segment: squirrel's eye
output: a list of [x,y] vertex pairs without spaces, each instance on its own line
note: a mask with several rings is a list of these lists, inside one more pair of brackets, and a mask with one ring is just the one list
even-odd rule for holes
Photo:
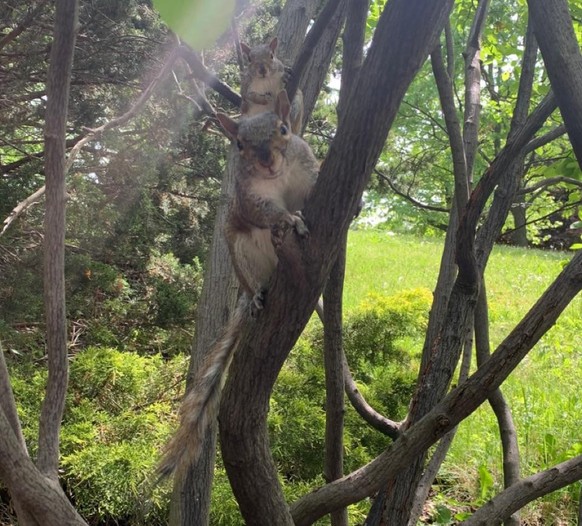
[[243,149],[243,145],[240,140],[237,140],[237,147],[239,151],[242,151]]
[[285,125],[281,125],[280,127],[280,131],[281,135],[286,135],[288,132],[288,130],[286,126]]

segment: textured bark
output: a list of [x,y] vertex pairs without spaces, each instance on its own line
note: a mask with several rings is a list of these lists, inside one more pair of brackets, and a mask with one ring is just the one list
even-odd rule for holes
[[277,35],[279,42],[277,53],[278,57],[286,64],[293,64],[300,51],[302,45],[310,23],[314,16],[320,2],[315,0],[288,0],[285,4],[281,13],[277,26]]
[[579,89],[582,84],[582,54],[573,27],[572,19],[569,12],[567,0],[528,0],[529,11],[533,21],[536,36],[552,87],[557,99],[578,163],[582,167],[582,96]]
[[47,83],[47,101],[45,135],[45,158],[46,198],[44,252],[44,302],[47,334],[48,380],[40,418],[38,459],[36,463],[42,472],[57,480],[58,476],[60,426],[63,412],[68,381],[67,338],[65,306],[64,260],[65,220],[65,148],[67,111],[77,18],[77,0],[62,0],[57,3],[54,38],[51,52]]
[[480,86],[481,80],[480,47],[484,24],[490,4],[490,0],[480,0],[478,5],[464,55],[465,61],[465,109],[463,135],[465,146],[466,163],[468,179],[472,183],[474,161],[478,146],[478,137],[481,108]]
[[41,474],[35,466],[13,431],[2,409],[0,411],[0,474],[0,478],[9,490],[11,496],[17,504],[16,508],[19,513],[18,519],[20,524],[42,526],[87,526],[77,513],[64,494],[57,481]]
[[[494,412],[498,423],[502,448],[503,464],[504,487],[508,488],[520,481],[520,458],[517,433],[513,420],[511,410],[499,388],[492,392],[489,398],[489,402]],[[477,364],[479,368],[489,359],[490,353],[488,306],[485,285],[483,281],[475,314],[475,333]],[[505,519],[505,526],[516,526],[520,525],[519,512],[512,514]]]
[[[228,203],[234,188],[234,175],[238,161],[238,156],[234,145],[229,151],[229,163],[222,182],[220,204],[217,214],[210,251],[205,265],[206,271],[203,288],[198,305],[196,338],[192,349],[186,389],[191,389],[193,380],[199,368],[220,332],[227,322],[236,303],[238,284],[234,274],[223,230],[228,210]],[[211,491],[214,469],[217,424],[213,423],[207,435],[201,457],[187,472],[183,480],[175,479],[170,514],[170,526],[185,526],[194,524],[201,526],[207,525],[209,520]]]
[[[299,86],[303,93],[304,114],[303,119],[304,127],[314,108],[321,89],[327,77],[327,73],[336,48],[336,43],[339,37],[345,15],[347,0],[343,0],[337,4],[334,3],[335,7],[331,20],[318,35],[315,45],[308,54],[309,58],[302,72],[296,75],[300,75]],[[316,39],[306,39],[305,43],[310,45]]]
[[0,417],[0,475],[14,500],[20,525],[29,526],[85,525],[58,485],[59,435],[67,388],[68,374],[64,281],[65,195],[65,174],[66,124],[70,82],[78,8],[76,0],[59,0],[56,5],[54,35],[48,72],[45,135],[45,157],[46,195],[44,257],[44,293],[47,339],[48,380],[40,418],[38,461],[38,469],[28,456],[18,423],[3,357],[2,362],[2,397]]
[[[228,167],[222,183],[220,204],[214,229],[210,252],[208,258],[202,294],[198,304],[196,340],[192,349],[187,385],[188,390],[199,367],[221,329],[225,325],[236,302],[238,284],[234,275],[223,231],[228,209],[228,203],[234,191],[234,176],[238,159],[236,148],[230,149]],[[204,526],[209,520],[211,491],[214,469],[217,424],[215,423],[207,435],[202,456],[196,464],[189,469],[183,480],[175,480],[170,515],[170,525],[175,526],[185,526],[189,525]],[[278,53],[284,60],[291,63],[298,52],[310,19],[316,7],[313,2],[290,0],[286,4],[279,21],[277,33],[279,41]],[[312,75],[304,89],[313,91],[312,84],[323,82],[324,72],[320,72],[318,76]],[[324,36],[330,32],[326,30]]]
[[[449,0],[426,2],[419,0],[393,0],[387,6],[379,21],[372,44],[353,88],[358,97],[351,97],[341,121],[311,198],[303,211],[312,234],[309,239],[299,242],[291,235],[283,245],[277,272],[272,282],[265,310],[254,322],[248,324],[239,351],[235,357],[224,393],[220,417],[220,434],[224,462],[246,524],[284,525],[293,523],[278,483],[274,464],[268,448],[266,417],[272,387],[284,360],[312,312],[335,257],[342,238],[358,206],[363,189],[377,160],[406,89],[422,64],[449,14],[452,4]],[[406,30],[412,26],[418,29],[414,32]],[[328,508],[327,512],[336,509],[342,505]]]
[[[343,477],[343,439],[344,417],[345,409],[344,398],[343,355],[343,336],[342,325],[343,319],[342,302],[347,236],[342,241],[343,245],[339,252],[331,272],[324,291],[324,358],[325,368],[326,402],[325,455],[323,472],[325,481],[330,482]],[[331,526],[347,526],[348,522],[347,508],[332,511],[331,518]]]
[[500,524],[514,512],[520,509],[533,500],[572,483],[582,479],[582,456],[578,456],[553,467],[548,470],[541,472],[520,481],[502,492],[487,503],[467,520],[461,523],[464,526],[490,526]]

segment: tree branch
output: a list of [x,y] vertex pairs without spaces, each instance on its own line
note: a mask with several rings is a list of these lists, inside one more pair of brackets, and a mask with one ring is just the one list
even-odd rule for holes
[[498,524],[516,511],[522,508],[531,501],[582,479],[582,454],[559,464],[549,469],[521,480],[503,491],[489,501],[469,518],[460,524],[464,526],[482,526],[494,524]]
[[27,29],[30,25],[37,17],[44,7],[48,2],[48,0],[40,0],[38,4],[34,8],[29,8],[28,13],[24,17],[13,30],[3,36],[0,40],[0,51],[8,44],[17,38],[21,33]]
[[400,434],[400,430],[401,424],[390,420],[379,413],[369,405],[360,392],[354,380],[350,370],[345,355],[343,357],[343,371],[345,386],[345,390],[348,398],[356,412],[371,426],[378,431],[395,440]]
[[[69,154],[65,167],[65,173],[68,173],[74,161],[81,150],[87,143],[93,140],[112,128],[120,126],[126,123],[138,113],[164,78],[168,75],[178,55],[178,51],[174,49],[166,60],[165,64],[158,74],[145,89],[131,108],[123,114],[109,121],[98,128],[88,129],[88,134],[79,140],[75,142]],[[4,225],[0,234],[0,238],[14,221],[34,204],[39,201],[46,191],[46,186],[43,186],[18,204],[4,221]]]
[[422,209],[427,210],[438,212],[448,213],[450,212],[448,209],[422,203],[414,198],[408,192],[404,192],[397,187],[389,177],[377,169],[374,169],[374,173],[387,183],[391,190],[397,195],[405,199],[410,202],[415,206]]
[[238,109],[241,105],[242,100],[239,94],[223,82],[219,80],[216,76],[209,72],[195,52],[184,44],[178,47],[178,53],[181,58],[185,60],[190,67],[195,78],[203,82],[221,95],[234,106]]
[[530,153],[535,150],[549,143],[563,135],[567,132],[565,124],[562,124],[549,132],[539,137],[533,139],[526,145],[525,150],[525,154]]
[[292,100],[298,88],[304,71],[313,53],[314,48],[343,0],[328,0],[315,22],[307,34],[297,57],[293,65],[291,78],[287,84],[286,89],[290,100]]

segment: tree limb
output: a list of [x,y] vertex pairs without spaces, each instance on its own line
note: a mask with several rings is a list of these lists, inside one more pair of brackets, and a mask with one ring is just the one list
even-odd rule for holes
[[400,434],[400,430],[401,424],[390,420],[379,413],[369,405],[360,392],[354,380],[350,370],[345,355],[343,357],[343,371],[345,386],[345,390],[348,398],[356,412],[371,426],[378,431],[395,440]]
[[183,43],[178,49],[178,53],[181,58],[185,60],[190,67],[194,77],[206,84],[222,96],[238,109],[241,105],[242,100],[239,94],[234,91],[228,85],[221,81],[214,75],[208,71],[196,53]]
[[292,100],[298,88],[304,71],[313,53],[313,50],[343,0],[327,0],[326,4],[313,25],[307,34],[292,69],[292,75],[286,87],[290,101]]
[[499,524],[513,513],[532,501],[538,498],[579,480],[582,479],[582,454],[559,464],[549,469],[521,480],[503,491],[489,501],[469,518],[461,523],[464,526],[483,526]]

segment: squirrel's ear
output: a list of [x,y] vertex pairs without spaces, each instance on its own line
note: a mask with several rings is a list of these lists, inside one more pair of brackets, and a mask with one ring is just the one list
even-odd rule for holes
[[245,43],[241,42],[240,44],[243,55],[247,58],[248,61],[250,61],[250,54],[251,48],[247,45]]
[[274,37],[269,44],[269,47],[273,53],[275,52],[278,45],[278,38],[276,37]]
[[275,107],[275,112],[283,122],[289,123],[290,108],[290,104],[288,96],[286,90],[281,90],[278,94]]
[[226,115],[222,113],[217,113],[216,116],[217,119],[227,136],[232,140],[236,140],[238,132],[238,123]]

